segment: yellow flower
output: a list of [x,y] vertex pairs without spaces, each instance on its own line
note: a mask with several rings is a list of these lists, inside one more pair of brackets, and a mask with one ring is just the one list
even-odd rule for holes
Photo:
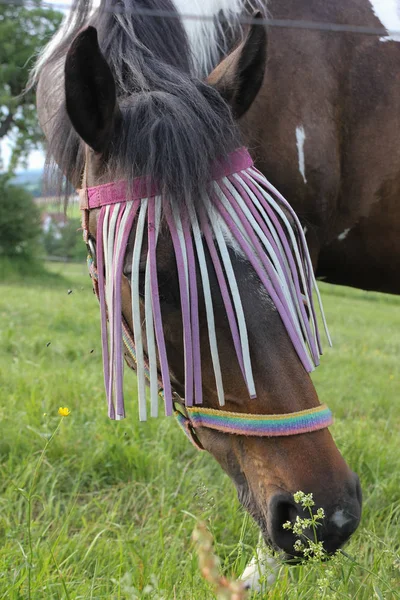
[[66,407],[60,407],[58,410],[58,414],[61,416],[66,417],[70,415],[71,413],[70,409]]

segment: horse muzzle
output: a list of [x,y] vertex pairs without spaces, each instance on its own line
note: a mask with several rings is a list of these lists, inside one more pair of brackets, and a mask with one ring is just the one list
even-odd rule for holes
[[[282,490],[275,493],[268,501],[265,523],[261,527],[266,542],[278,550],[283,551],[287,560],[303,558],[310,555],[297,547],[295,542],[300,541],[302,548],[310,548],[309,542],[322,542],[324,558],[333,554],[342,547],[356,530],[360,522],[362,501],[361,486],[357,475],[353,473],[341,500],[331,505],[330,498],[324,502],[320,500],[315,502],[315,506],[305,509],[301,504],[295,502],[293,495]],[[302,520],[310,518],[310,510],[314,515],[318,508],[323,508],[324,516],[315,527],[304,528],[300,536],[293,531],[293,527],[299,519]],[[292,527],[284,527],[285,523],[290,523]]]

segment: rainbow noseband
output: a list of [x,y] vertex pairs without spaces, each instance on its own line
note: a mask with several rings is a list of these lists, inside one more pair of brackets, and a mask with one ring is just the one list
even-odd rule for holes
[[175,415],[179,423],[192,443],[198,448],[203,449],[195,431],[199,426],[226,433],[247,436],[266,437],[289,436],[315,431],[329,427],[333,422],[332,414],[327,405],[323,404],[314,408],[292,413],[274,415],[237,413],[219,410],[195,407],[191,408],[176,405]]

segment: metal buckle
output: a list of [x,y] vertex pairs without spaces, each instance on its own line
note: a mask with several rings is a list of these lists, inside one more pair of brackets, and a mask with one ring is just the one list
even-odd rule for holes
[[188,437],[190,436],[192,444],[199,450],[205,450],[199,439],[197,435],[194,427],[191,421],[188,413],[185,406],[184,401],[176,392],[173,392],[174,402],[174,408],[176,412],[180,414],[184,418],[185,422],[184,426],[180,423]]
[[93,261],[93,264],[95,268],[97,268],[96,251],[96,244],[94,239],[90,236],[88,236],[87,244],[87,248],[90,255]]

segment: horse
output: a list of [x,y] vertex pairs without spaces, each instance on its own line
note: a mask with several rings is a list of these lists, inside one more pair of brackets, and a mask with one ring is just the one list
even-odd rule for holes
[[[275,206],[277,232],[285,222],[288,232],[293,231],[281,264],[292,264],[294,248],[311,282],[313,275],[300,224],[282,197],[252,165],[247,152],[239,149],[241,143],[238,123],[246,117],[261,91],[267,54],[267,36],[264,27],[253,25],[227,65],[237,70],[234,87],[229,90],[195,76],[187,37],[180,18],[165,19],[140,13],[137,8],[178,14],[171,0],[125,0],[112,5],[103,1],[94,12],[90,1],[76,0],[68,22],[39,60],[35,73],[38,113],[51,156],[74,187],[82,189],[82,205],[88,245],[96,264],[97,288],[102,307],[103,335],[107,316],[114,333],[108,350],[118,363],[122,354],[121,335],[126,335],[125,356],[129,365],[143,374],[146,354],[162,382],[167,411],[171,412],[171,386],[179,402],[178,414],[193,442],[213,455],[234,483],[241,503],[257,523],[266,542],[290,558],[300,556],[294,548],[296,536],[282,525],[304,514],[292,495],[299,490],[313,494],[316,505],[324,509],[325,519],[317,533],[328,554],[337,551],[355,531],[361,518],[361,485],[339,452],[326,425],[312,420],[309,429],[263,435],[249,433],[242,419],[270,422],[311,415],[321,409],[315,388],[285,322],[279,296],[270,285],[274,272],[265,277],[259,264],[267,262],[254,233],[269,235],[253,206],[269,198],[265,213]],[[193,371],[188,368],[191,342],[185,335],[196,330],[185,325],[185,310],[195,297],[198,343],[201,366],[199,392],[203,405],[193,407]],[[231,313],[225,306],[239,296],[246,327],[243,344],[248,343],[247,357],[251,362],[253,389],[235,350]],[[121,364],[116,373],[106,360],[106,384],[112,417],[123,417],[119,393]],[[299,312],[313,320],[313,309],[305,279],[292,299]],[[247,188],[248,222],[228,212],[242,201],[233,187]],[[231,271],[231,299],[219,277],[224,256]],[[157,332],[158,356],[154,364],[154,331],[145,331],[149,322],[160,326]],[[301,346],[307,329],[306,318],[299,325],[297,339]],[[217,343],[219,351],[219,381],[216,372],[213,347]],[[217,187],[219,195],[213,206],[207,200]],[[212,240],[219,230],[221,246],[216,250]],[[120,202],[114,213],[104,204],[116,202]],[[208,320],[210,303],[214,313],[212,328]],[[223,173],[227,183],[214,183]],[[248,228],[253,213],[258,224]],[[296,280],[297,267],[287,271]],[[169,375],[162,368],[167,355]],[[195,245],[197,260],[189,257]],[[276,287],[286,285],[284,274]],[[112,280],[114,262],[119,273]],[[129,348],[134,331],[135,348]],[[205,210],[210,218],[201,219]]]

